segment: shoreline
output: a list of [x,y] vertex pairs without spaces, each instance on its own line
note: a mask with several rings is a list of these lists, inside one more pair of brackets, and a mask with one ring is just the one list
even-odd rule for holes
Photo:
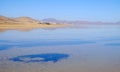
[[0,32],[6,31],[9,30],[18,30],[25,31],[23,30],[27,31],[40,28],[46,28],[44,29],[49,28],[62,28],[70,26],[71,25],[65,24],[52,24],[46,25],[48,24],[34,24],[30,23],[32,24],[0,24]]

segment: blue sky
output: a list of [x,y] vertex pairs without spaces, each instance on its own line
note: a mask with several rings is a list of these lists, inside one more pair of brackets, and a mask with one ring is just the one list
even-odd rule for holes
[[32,17],[38,19],[50,18],[54,18],[62,20],[81,20],[98,21],[109,21],[111,22],[120,21],[120,0],[0,0],[0,15],[2,15],[10,17],[12,17],[27,16]]

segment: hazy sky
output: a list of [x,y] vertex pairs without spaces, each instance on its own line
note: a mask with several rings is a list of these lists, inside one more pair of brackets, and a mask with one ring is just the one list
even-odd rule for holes
[[63,20],[82,20],[99,21],[120,21],[120,0],[0,0],[0,15],[2,15],[10,17],[27,16],[29,16],[37,19],[50,18],[55,18]]

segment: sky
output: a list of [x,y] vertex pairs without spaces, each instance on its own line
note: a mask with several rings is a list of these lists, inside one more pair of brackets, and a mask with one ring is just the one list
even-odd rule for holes
[[54,18],[62,20],[80,20],[97,21],[106,21],[113,22],[120,21],[120,0],[0,0],[0,15],[7,16],[7,17],[11,17],[28,16],[36,19],[53,18]]

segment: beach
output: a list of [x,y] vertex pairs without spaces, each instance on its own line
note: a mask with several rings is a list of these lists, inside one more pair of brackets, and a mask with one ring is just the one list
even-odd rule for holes
[[0,31],[13,30],[18,30],[25,31],[39,28],[62,28],[70,26],[67,24],[49,24],[49,25],[42,23],[44,24],[38,24],[32,23],[28,23],[26,24],[0,24]]

